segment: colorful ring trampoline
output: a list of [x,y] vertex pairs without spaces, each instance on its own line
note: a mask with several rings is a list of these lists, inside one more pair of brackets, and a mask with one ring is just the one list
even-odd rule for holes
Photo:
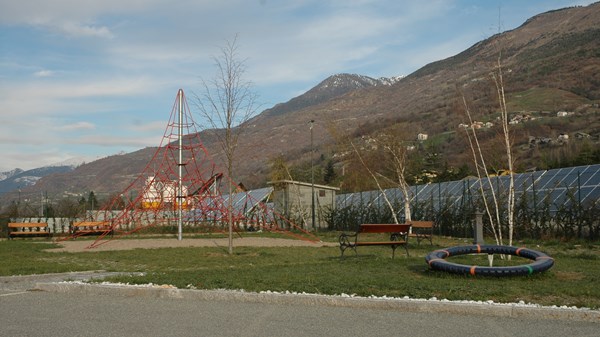
[[[546,271],[554,265],[554,260],[549,256],[541,252],[525,248],[501,245],[478,245],[451,247],[434,251],[428,254],[425,259],[431,269],[443,271],[456,274],[463,274],[493,276],[512,276],[529,275]],[[506,266],[490,267],[474,265],[471,266],[449,262],[446,258],[454,256],[479,253],[496,254],[505,254],[523,257],[534,261],[529,264],[510,266]]]

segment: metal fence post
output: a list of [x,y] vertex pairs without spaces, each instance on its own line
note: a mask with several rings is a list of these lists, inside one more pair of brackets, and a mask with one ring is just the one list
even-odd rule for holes
[[484,243],[483,234],[483,217],[484,213],[479,210],[478,210],[473,214],[475,215],[474,232],[474,244],[482,244]]

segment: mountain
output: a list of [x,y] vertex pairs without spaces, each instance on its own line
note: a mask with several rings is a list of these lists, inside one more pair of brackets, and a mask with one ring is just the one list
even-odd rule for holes
[[[418,155],[428,165],[427,169],[438,169],[443,166],[459,166],[471,163],[470,152],[459,124],[466,122],[464,101],[478,122],[494,124],[498,115],[496,88],[490,74],[500,62],[508,106],[512,117],[521,122],[514,125],[514,143],[519,170],[548,163],[581,150],[575,134],[588,134],[596,149],[600,126],[600,2],[584,7],[575,7],[543,13],[528,20],[517,28],[485,39],[456,55],[427,65],[403,78],[377,79],[358,75],[342,74],[331,76],[304,94],[265,111],[245,123],[236,154],[235,178],[251,189],[263,186],[268,179],[270,159],[282,155],[289,164],[306,167],[311,161],[311,143],[317,156],[316,165],[323,165],[323,158],[334,158],[338,161],[346,160],[336,143],[341,139],[364,139],[381,132],[394,133],[408,140],[415,140]],[[66,193],[81,193],[92,190],[108,194],[121,191],[141,172],[157,149],[150,147],[135,152],[108,157],[82,165],[71,171],[42,177],[35,186],[26,188],[32,193],[46,191],[58,197]],[[199,136],[217,164],[222,164],[224,160],[216,135],[220,130],[206,130]],[[573,135],[567,145],[545,148],[529,143],[531,138],[557,139],[562,134]],[[498,129],[493,127],[487,132],[482,132],[482,147],[493,148]],[[426,142],[416,142],[417,133],[429,134]],[[563,119],[556,116],[559,111],[569,112]],[[308,123],[315,120],[312,131]],[[346,175],[353,173],[348,167]]]
[[12,170],[4,172],[0,172],[0,182],[10,178],[23,172],[23,170],[19,168],[17,168]]
[[401,76],[389,78],[384,77],[377,79],[362,75],[352,74],[336,74],[329,77],[305,93],[288,101],[288,102],[275,105],[273,108],[265,110],[261,115],[268,116],[276,116],[303,109],[326,102],[331,99],[359,89],[377,86],[387,85],[391,85],[401,79]]
[[8,172],[0,173],[0,184],[0,195],[8,192],[26,188],[34,185],[42,178],[53,174],[69,172],[73,170],[73,166],[68,165],[64,166],[50,166],[24,171],[18,168]]

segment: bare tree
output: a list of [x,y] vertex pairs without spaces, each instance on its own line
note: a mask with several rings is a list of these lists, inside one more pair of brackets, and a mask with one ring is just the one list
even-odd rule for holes
[[514,183],[514,161],[512,153],[512,143],[511,134],[509,128],[509,117],[507,109],[503,77],[501,58],[501,54],[499,54],[496,67],[492,75],[493,80],[496,87],[502,124],[502,132],[504,144],[504,148],[506,152],[507,167],[509,172],[509,187],[507,199],[507,218],[509,234],[508,235],[509,245],[512,245],[514,225],[515,192]]
[[373,140],[377,146],[374,151],[382,151],[380,158],[384,161],[383,166],[378,166],[388,171],[387,175],[368,163],[368,161],[364,159],[356,145],[350,140],[350,144],[360,162],[370,175],[377,186],[387,206],[390,210],[393,219],[395,223],[399,223],[394,206],[388,198],[384,190],[382,181],[386,182],[386,185],[393,185],[398,187],[403,195],[404,204],[404,214],[405,222],[409,222],[412,220],[410,203],[412,196],[406,179],[408,163],[407,148],[407,144],[397,136],[386,134],[382,134]]
[[352,141],[349,142],[358,158],[361,163],[371,176],[376,184],[383,198],[391,213],[394,220],[394,223],[398,224],[399,222],[397,218],[396,213],[393,206],[385,193],[380,182],[378,176],[382,175],[378,173],[371,169],[363,157],[358,149]]
[[410,201],[412,197],[409,185],[407,182],[406,178],[408,163],[408,155],[407,144],[396,136],[386,135],[382,135],[378,140],[389,159],[385,161],[391,165],[391,168],[395,175],[395,183],[400,189],[402,193],[404,202],[404,208],[405,222],[409,223],[412,219]]
[[[493,188],[488,189],[492,199],[492,205],[490,205],[486,197],[483,181],[487,181],[488,186],[492,186],[491,178],[486,161],[485,154],[478,137],[470,109],[463,94],[462,100],[469,123],[467,128],[465,128],[478,178],[480,191],[486,212],[488,216],[495,239],[497,244],[503,244],[503,234],[501,222],[501,209],[499,203],[499,199]],[[508,245],[512,245],[514,222],[515,196],[514,179],[514,159],[512,151],[512,142],[510,129],[509,116],[506,103],[505,88],[502,71],[501,56],[499,56],[496,64],[490,76],[495,86],[499,106],[500,120],[502,130],[501,134],[503,146],[505,152],[507,168],[509,173],[509,185],[507,195],[506,216],[508,228]]]
[[56,209],[58,217],[75,218],[82,215],[84,210],[78,203],[75,199],[69,198],[61,198],[57,203]]
[[[223,151],[229,180],[227,182],[230,197],[234,190],[232,183],[235,161],[235,152],[238,145],[238,140],[244,125],[257,110],[256,101],[257,95],[253,90],[253,83],[245,80],[246,64],[245,60],[239,58],[237,35],[232,40],[226,41],[225,46],[221,48],[219,56],[213,58],[216,69],[216,75],[209,81],[202,80],[202,92],[195,95],[195,102],[201,114],[209,123],[219,141]],[[232,198],[228,198],[228,218],[229,254],[233,254],[233,209]]]
[[483,182],[485,178],[488,182],[488,186],[492,186],[491,179],[488,171],[484,153],[479,142],[471,112],[464,96],[462,97],[466,115],[467,115],[469,123],[467,128],[465,128],[466,133],[469,143],[478,179],[478,183],[486,213],[488,216],[494,237],[497,244],[503,244],[501,227],[500,226],[500,215],[497,198],[494,189],[490,190],[492,197],[492,203],[495,207],[493,209],[495,216],[495,220],[492,213],[492,209],[487,199]]

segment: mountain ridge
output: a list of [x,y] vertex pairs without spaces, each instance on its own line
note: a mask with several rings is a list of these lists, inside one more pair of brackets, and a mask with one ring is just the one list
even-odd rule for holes
[[270,116],[275,116],[284,114],[291,111],[299,110],[325,102],[333,98],[355,90],[383,85],[392,85],[405,76],[402,76],[373,78],[368,76],[356,74],[341,73],[332,75],[327,78],[306,92],[298,96],[293,98],[286,102],[277,104],[273,107],[264,111],[261,115]]

